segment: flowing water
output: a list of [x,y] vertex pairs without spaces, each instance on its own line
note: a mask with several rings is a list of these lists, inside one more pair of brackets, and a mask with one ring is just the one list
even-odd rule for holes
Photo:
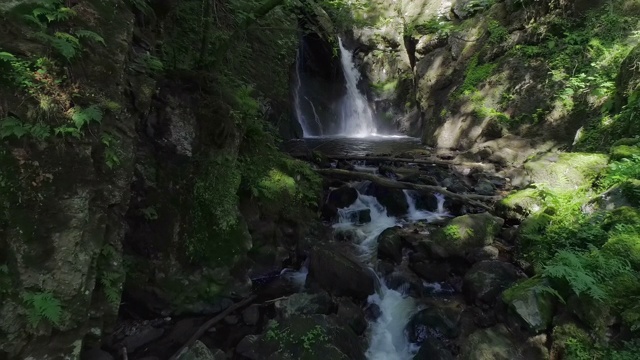
[[[447,215],[444,209],[444,198],[438,194],[439,212],[435,213],[417,209],[414,197],[411,192],[405,192],[409,205],[409,210],[405,220],[388,216],[386,210],[375,197],[361,194],[369,182],[363,182],[355,186],[359,193],[356,202],[349,207],[339,210],[339,221],[333,225],[335,231],[350,231],[355,232],[355,239],[361,261],[373,268],[377,252],[377,241],[380,234],[385,230],[391,227],[421,220],[432,221],[438,220]],[[382,279],[376,293],[368,297],[368,302],[379,307],[381,314],[376,321],[369,325],[369,347],[366,354],[368,360],[410,360],[418,349],[408,341],[405,332],[405,328],[413,314],[418,310],[416,301],[401,291],[388,288]],[[369,209],[371,217],[371,222],[359,225],[352,215],[364,209]]]
[[360,74],[353,61],[353,54],[345,48],[341,38],[338,38],[340,52],[341,62],[346,83],[346,93],[341,102],[341,113],[340,130],[339,135],[353,137],[366,137],[376,134],[376,126],[371,109],[367,100],[357,87],[360,80]]
[[[346,83],[346,92],[340,103],[340,120],[338,132],[329,134],[323,130],[322,125],[310,100],[304,96],[300,71],[302,51],[298,55],[296,73],[297,82],[294,94],[294,103],[296,114],[304,133],[305,141],[310,149],[319,151],[329,155],[355,155],[395,153],[421,148],[419,139],[400,136],[378,135],[372,111],[366,98],[357,88],[361,76],[353,61],[353,54],[344,47],[342,39],[339,39],[341,62]],[[444,205],[444,197],[438,195],[438,209],[436,213],[420,210],[416,206],[415,195],[410,191],[404,191],[409,205],[408,214],[400,219],[388,215],[386,210],[375,197],[364,195],[368,182],[353,184],[359,195],[356,201],[348,207],[338,211],[338,221],[333,226],[335,232],[351,232],[360,260],[371,268],[374,273],[379,235],[388,228],[418,221],[436,221],[447,215]],[[418,311],[417,301],[406,294],[401,289],[395,290],[388,287],[381,279],[377,291],[368,298],[368,304],[380,308],[380,316],[369,324],[369,346],[366,352],[367,360],[411,360],[417,350],[408,340],[405,333],[405,328],[413,315]],[[307,269],[306,264],[298,271],[286,271],[283,275],[302,288],[306,279]],[[314,111],[314,120],[305,117],[301,108],[303,99],[309,102]],[[358,213],[369,209],[371,222],[360,224]],[[356,171],[377,172],[377,168],[364,163],[356,167]],[[424,283],[425,287],[438,291],[437,284]]]

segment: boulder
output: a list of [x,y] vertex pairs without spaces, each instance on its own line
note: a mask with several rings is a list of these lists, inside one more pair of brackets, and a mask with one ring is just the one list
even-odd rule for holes
[[371,222],[371,210],[367,208],[363,209],[349,210],[344,209],[342,210],[338,210],[338,214],[339,214],[341,218],[347,219],[351,222],[355,224],[360,225],[365,224]]
[[335,189],[330,192],[327,200],[327,204],[331,205],[338,209],[348,207],[356,201],[358,197],[358,193],[356,189],[347,185],[346,185],[339,188]]
[[497,325],[490,328],[477,330],[470,334],[468,338],[463,341],[459,357],[460,360],[513,360],[519,358],[519,345],[513,340],[508,331],[503,325]]
[[379,235],[378,240],[378,257],[381,259],[387,259],[399,264],[402,260],[402,238],[401,233],[402,229],[399,227],[393,227],[385,230]]
[[260,316],[260,309],[259,305],[254,304],[246,308],[242,313],[242,317],[243,321],[246,325],[251,325],[249,326],[255,325],[259,322]]
[[624,145],[619,145],[611,147],[610,156],[612,161],[619,161],[625,159],[630,159],[634,157],[640,157],[640,147],[636,146]]
[[465,298],[468,303],[476,304],[482,307],[490,306],[494,304],[498,296],[506,289],[522,277],[520,271],[513,265],[506,262],[492,260],[490,261],[482,261],[475,264],[471,268],[465,275],[463,281],[463,291]]
[[499,255],[499,249],[493,246],[489,245],[478,249],[473,250],[466,258],[470,263],[475,263],[480,261],[489,260],[494,260],[498,259]]
[[540,210],[544,203],[538,194],[538,189],[528,188],[510,194],[498,202],[495,207],[496,215],[508,220],[522,221],[531,214]]
[[354,302],[347,298],[342,298],[337,301],[338,305],[337,315],[338,319],[347,325],[358,335],[362,335],[367,327],[367,322],[365,318],[365,314],[361,307],[355,304]]
[[381,205],[385,207],[389,216],[401,216],[406,214],[408,210],[408,203],[404,192],[400,189],[393,189],[378,185],[372,182],[367,188],[365,192],[366,195],[374,196]]
[[563,190],[572,190],[582,187],[590,186],[602,170],[607,166],[608,160],[608,156],[603,154],[587,153],[547,153],[536,157],[524,164],[524,169],[528,174],[532,183],[540,184],[544,184],[552,189]]
[[297,293],[283,299],[277,300],[274,304],[276,313],[279,319],[287,318],[295,315],[318,314],[329,314],[331,311],[334,305],[330,296],[325,292],[321,292],[316,294],[302,293]]
[[346,360],[352,359],[359,360],[364,360],[364,349],[359,337],[352,331],[350,327],[346,326],[334,316],[322,315],[296,315],[278,322],[271,321],[262,335],[249,335],[242,339],[236,348],[236,353],[250,360],[277,359],[296,359],[323,360],[327,359]]
[[439,338],[443,337],[452,339],[458,336],[460,332],[458,324],[460,317],[460,310],[448,307],[430,307],[416,313],[411,319],[407,325],[406,330],[409,340],[413,343],[423,343],[427,338],[437,337]]
[[477,194],[482,195],[493,196],[496,192],[496,188],[494,184],[489,181],[485,179],[481,179],[474,187],[474,190]]
[[487,213],[480,213],[461,216],[453,219],[444,227],[438,229],[434,232],[430,243],[428,244],[432,253],[443,258],[453,256],[464,257],[479,248],[492,244],[496,235],[498,235],[503,224],[504,220]]
[[451,270],[452,270],[451,265],[447,262],[440,262],[420,261],[415,262],[411,262],[409,266],[416,274],[426,281],[431,283],[436,282],[444,282],[449,279]]
[[605,192],[590,201],[587,207],[594,209],[607,210],[613,210],[617,208],[627,206],[640,207],[640,180],[632,179],[618,184],[609,189]]
[[550,287],[547,281],[539,278],[533,278],[524,281],[504,291],[501,297],[507,308],[507,317],[512,321],[520,328],[526,331],[534,334],[539,333],[547,329],[552,323],[556,302],[556,298],[549,291],[544,291],[544,287]]
[[211,350],[198,339],[194,344],[190,346],[187,350],[178,357],[178,360],[221,360],[226,359],[226,356],[221,350],[217,349],[214,351]]
[[428,338],[421,345],[419,350],[413,358],[413,360],[452,360],[455,358],[451,353],[446,347],[443,341],[439,339],[435,338]]
[[363,265],[356,258],[348,254],[348,248],[337,244],[331,244],[332,245],[317,246],[313,249],[310,255],[309,273],[307,279],[307,285],[316,283],[331,294],[338,296],[349,296],[359,300],[364,300],[375,291],[375,278],[372,270]]

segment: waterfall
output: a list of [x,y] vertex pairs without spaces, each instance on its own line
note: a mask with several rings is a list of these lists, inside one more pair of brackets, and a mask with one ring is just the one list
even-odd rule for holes
[[340,127],[339,135],[351,137],[364,137],[376,134],[376,128],[373,116],[367,100],[363,94],[358,90],[357,86],[360,79],[360,74],[353,61],[353,54],[344,47],[341,38],[338,38],[340,52],[341,62],[346,83],[346,93],[341,102]]
[[302,66],[302,54],[303,50],[302,43],[296,55],[296,61],[295,65],[296,71],[296,86],[294,92],[294,106],[296,117],[302,129],[304,138],[311,135],[311,131],[302,110],[301,105],[302,82],[301,77],[300,70]]

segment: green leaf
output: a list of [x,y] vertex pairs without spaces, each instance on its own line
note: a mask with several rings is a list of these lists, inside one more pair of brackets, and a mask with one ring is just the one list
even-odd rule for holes
[[100,123],[103,116],[103,111],[96,105],[92,105],[84,109],[78,106],[72,109],[72,113],[71,117],[77,129],[81,129],[85,124],[89,124],[91,121]]
[[12,54],[8,52],[0,52],[0,60],[5,61],[11,61],[16,60],[16,57]]
[[82,39],[83,38],[94,41],[100,43],[105,46],[106,46],[106,44],[104,38],[98,34],[92,31],[86,30],[81,29],[74,32],[74,33],[77,37]]

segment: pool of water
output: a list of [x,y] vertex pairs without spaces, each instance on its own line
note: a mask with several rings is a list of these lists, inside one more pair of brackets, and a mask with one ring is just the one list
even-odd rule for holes
[[320,152],[330,156],[343,155],[360,156],[368,154],[388,154],[401,152],[418,149],[425,149],[426,147],[420,143],[420,139],[411,137],[401,136],[371,136],[362,138],[330,137],[304,138],[304,141],[311,150]]

